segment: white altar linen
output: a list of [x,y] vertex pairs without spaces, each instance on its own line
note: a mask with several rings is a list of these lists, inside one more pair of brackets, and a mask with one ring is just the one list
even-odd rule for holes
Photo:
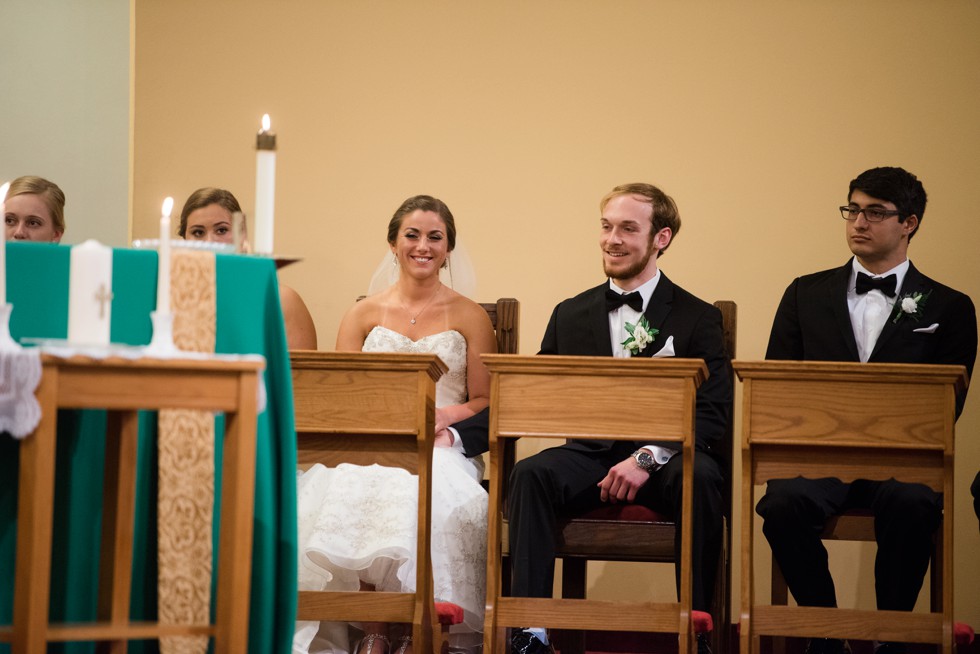
[[[216,360],[221,361],[266,361],[262,355],[213,354],[175,350],[171,357],[147,353],[147,346],[111,345],[106,346],[80,345],[57,339],[22,339],[22,343],[38,345],[18,351],[0,351],[0,431],[7,431],[6,421],[16,407],[7,410],[8,398],[19,392],[17,401],[23,402],[25,397],[29,397],[36,407],[37,417],[30,429],[16,438],[22,438],[32,432],[40,418],[40,408],[33,396],[41,377],[40,355],[44,354],[66,359],[78,356],[100,359],[116,357],[132,360],[145,358],[154,359]],[[257,414],[263,413],[268,403],[264,375],[259,375],[257,406]],[[26,372],[13,369],[15,365],[36,365],[36,374],[32,385]],[[7,364],[8,361],[17,360],[17,354],[26,354],[35,364]],[[14,384],[8,385],[7,379],[22,379],[22,389],[16,389]],[[22,377],[7,377],[12,374],[20,374]]]
[[21,439],[32,433],[40,422],[41,414],[40,406],[35,396],[35,392],[40,382],[42,369],[39,352],[35,349],[22,349],[18,350],[0,350],[0,432],[10,433],[14,438]]

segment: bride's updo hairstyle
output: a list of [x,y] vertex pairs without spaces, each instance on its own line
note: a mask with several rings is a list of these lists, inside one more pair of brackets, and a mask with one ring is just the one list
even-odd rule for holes
[[387,239],[389,244],[394,245],[404,217],[418,210],[434,212],[439,215],[445,225],[448,244],[448,251],[453,251],[456,244],[456,231],[454,218],[447,205],[439,199],[426,195],[418,195],[409,198],[396,210],[389,224]]

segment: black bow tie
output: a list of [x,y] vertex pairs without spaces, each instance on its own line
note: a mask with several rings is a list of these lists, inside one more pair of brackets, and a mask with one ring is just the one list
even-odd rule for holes
[[897,278],[894,273],[885,277],[875,278],[861,272],[858,272],[856,283],[856,293],[863,294],[871,290],[876,289],[890,297],[895,297],[896,293],[896,286]]
[[617,309],[623,305],[627,305],[636,311],[642,311],[643,305],[643,300],[642,296],[637,290],[630,293],[621,294],[608,287],[605,295],[606,299],[606,309],[610,312]]

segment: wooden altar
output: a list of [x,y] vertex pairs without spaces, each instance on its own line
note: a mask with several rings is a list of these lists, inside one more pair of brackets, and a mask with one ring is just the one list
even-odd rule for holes
[[[42,377],[36,393],[43,414],[36,431],[20,442],[20,461],[14,614],[12,627],[0,627],[0,640],[12,641],[14,654],[44,654],[50,641],[104,641],[112,652],[126,652],[127,640],[179,635],[206,635],[214,638],[216,652],[229,654],[247,651],[248,638],[258,381],[264,365],[261,361],[126,359],[61,358],[42,354]],[[217,581],[216,618],[213,624],[175,625],[130,620],[138,423],[138,409],[181,408],[222,411],[226,417]],[[57,416],[61,408],[91,409],[100,408],[109,410],[104,484],[98,618],[96,622],[51,624],[49,620]]]

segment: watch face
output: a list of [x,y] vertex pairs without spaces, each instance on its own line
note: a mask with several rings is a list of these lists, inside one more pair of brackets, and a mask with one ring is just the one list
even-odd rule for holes
[[634,457],[639,465],[644,468],[651,467],[654,463],[652,455],[646,451],[642,451],[635,454]]

